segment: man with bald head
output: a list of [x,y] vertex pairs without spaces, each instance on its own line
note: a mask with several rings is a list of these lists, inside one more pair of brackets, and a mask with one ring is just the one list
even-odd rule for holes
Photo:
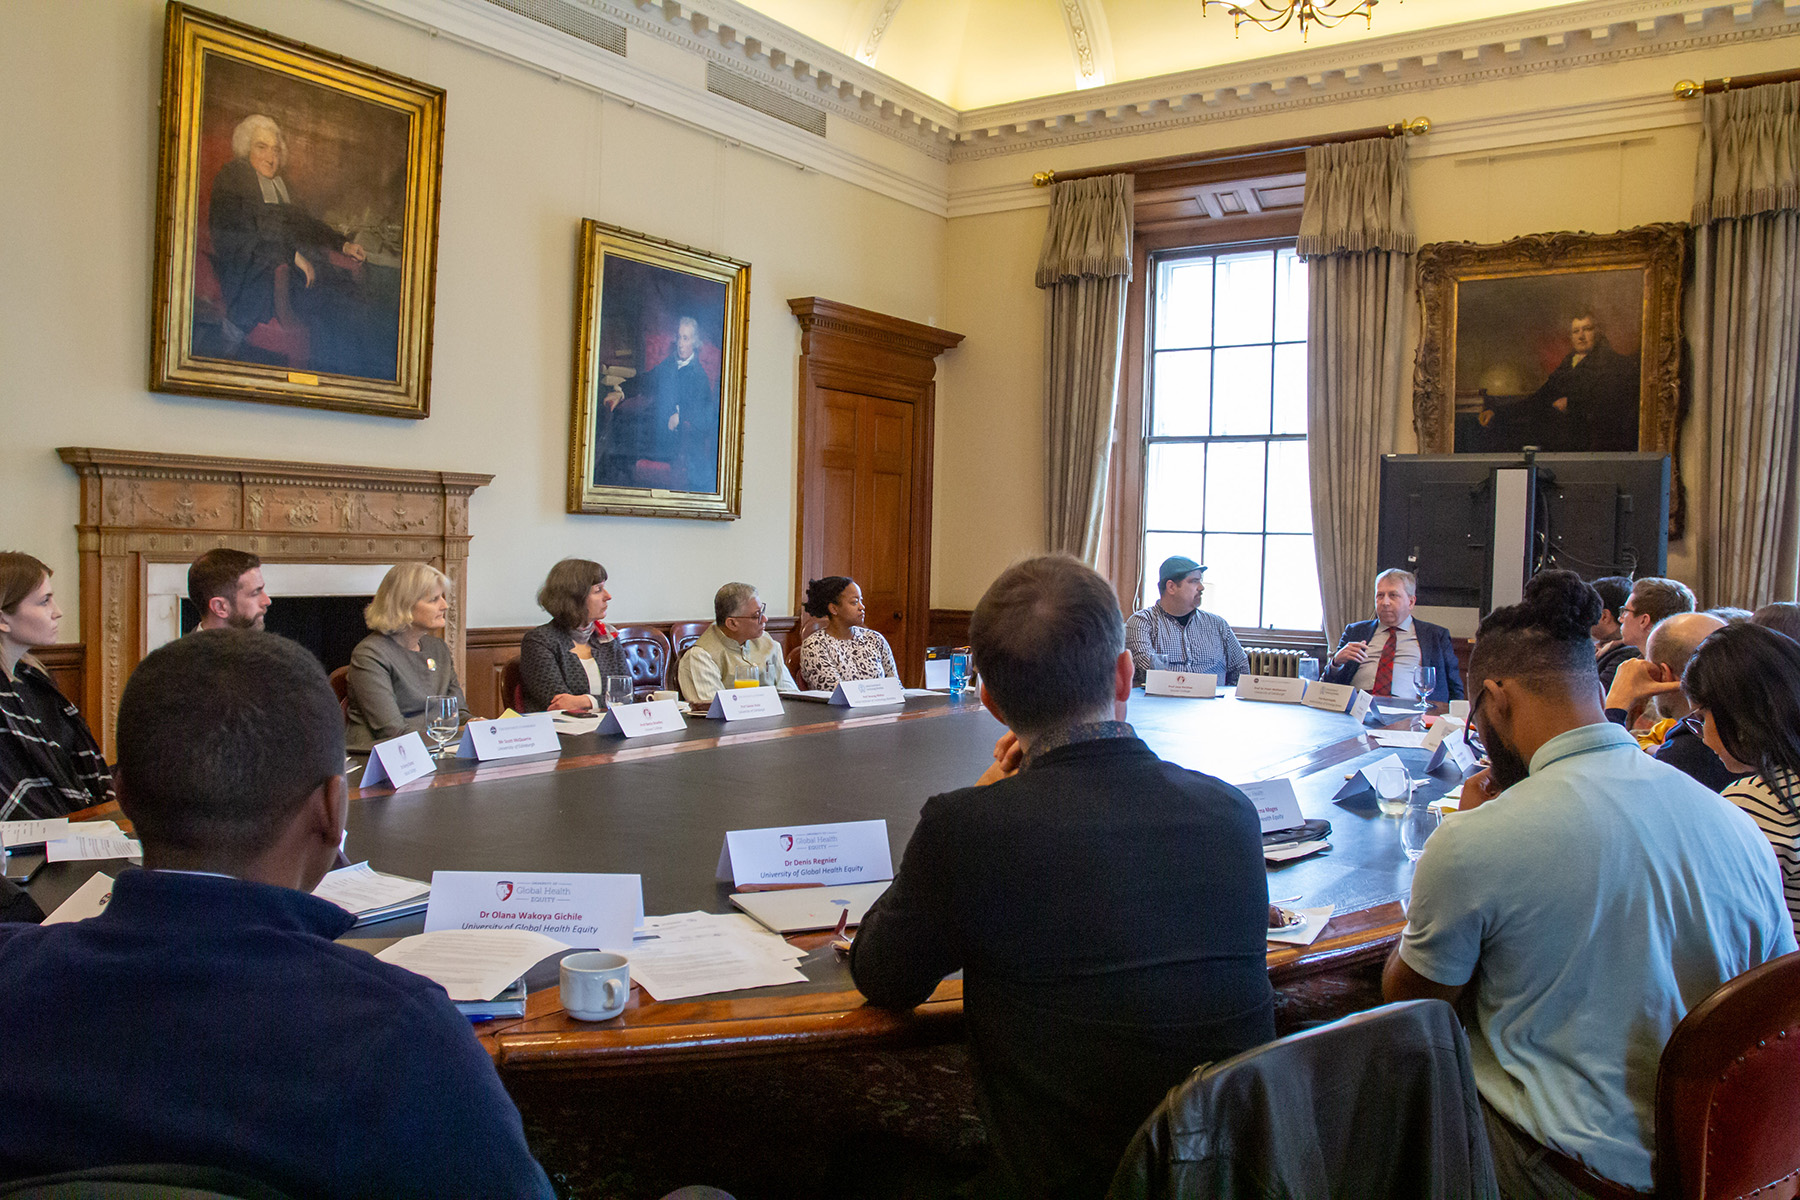
[[1685,667],[1702,640],[1726,623],[1709,613],[1691,612],[1669,616],[1652,627],[1647,638],[1648,657],[1621,662],[1606,697],[1606,715],[1616,723],[1629,726],[1642,709],[1663,720],[1651,728],[1659,737],[1647,747],[1656,758],[1679,769],[1715,791],[1723,791],[1736,777],[1702,741],[1700,729],[1680,682]]

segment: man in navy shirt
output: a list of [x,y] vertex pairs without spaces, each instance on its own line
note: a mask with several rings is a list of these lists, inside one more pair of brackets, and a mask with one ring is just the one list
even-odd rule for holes
[[118,717],[119,802],[143,841],[146,870],[122,873],[103,914],[74,924],[0,927],[0,989],[8,1008],[0,1049],[9,1076],[9,1119],[0,1125],[0,1179],[119,1164],[178,1163],[229,1169],[297,1197],[550,1197],[549,1183],[527,1147],[518,1113],[467,1023],[438,984],[332,941],[354,923],[348,912],[309,895],[336,857],[347,814],[342,713],[319,664],[294,642],[256,631],[202,631],[156,650],[127,683]]

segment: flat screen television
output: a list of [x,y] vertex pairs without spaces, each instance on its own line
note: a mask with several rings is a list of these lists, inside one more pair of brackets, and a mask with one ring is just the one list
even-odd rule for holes
[[1526,576],[1550,568],[1570,569],[1589,580],[1611,575],[1659,575],[1666,571],[1670,470],[1668,457],[1651,453],[1547,453],[1533,454],[1384,455],[1381,463],[1378,568],[1402,567],[1418,576],[1420,605],[1490,610],[1493,584],[1492,543],[1496,518],[1493,479],[1496,469],[1532,467],[1536,473],[1531,495],[1529,556],[1521,568]]

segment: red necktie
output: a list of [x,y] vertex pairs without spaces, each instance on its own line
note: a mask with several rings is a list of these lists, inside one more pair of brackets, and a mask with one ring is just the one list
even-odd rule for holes
[[1397,644],[1397,629],[1393,627],[1383,627],[1388,636],[1379,658],[1377,669],[1371,691],[1378,695],[1391,695],[1392,678]]

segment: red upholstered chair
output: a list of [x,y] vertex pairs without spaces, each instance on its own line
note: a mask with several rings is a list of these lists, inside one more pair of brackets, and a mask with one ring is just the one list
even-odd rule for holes
[[333,670],[329,676],[329,682],[347,721],[348,715],[348,689],[347,678],[349,669],[347,665]]
[[1758,1200],[1791,1200],[1800,1194],[1800,956],[1797,952],[1764,964],[1722,985],[1685,1016],[1661,1053],[1656,1089],[1656,1195],[1659,1200],[1713,1200],[1754,1196]]
[[667,689],[672,657],[669,640],[660,629],[647,625],[620,626],[615,630],[619,645],[624,653],[632,675],[635,699],[643,700],[652,692]]
[[827,621],[802,611],[784,637],[784,658],[790,673],[800,688],[805,689],[812,687],[811,683],[803,679],[800,667],[800,648],[805,639],[815,630],[825,625]]
[[523,689],[521,669],[518,660],[514,658],[503,665],[501,669],[500,688],[502,704],[520,713],[527,711]]

